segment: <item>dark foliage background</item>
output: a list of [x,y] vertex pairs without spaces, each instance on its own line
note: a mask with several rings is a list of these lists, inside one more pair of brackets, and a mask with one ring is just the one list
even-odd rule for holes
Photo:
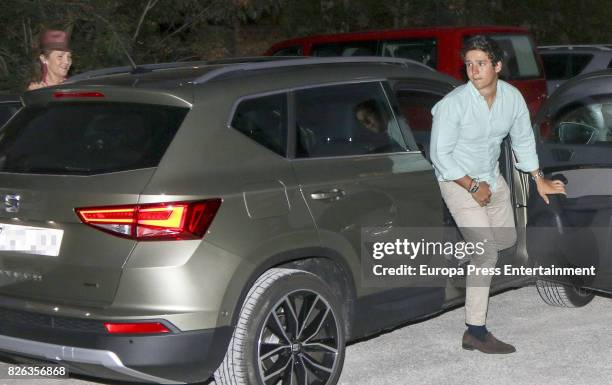
[[492,24],[524,26],[531,29],[538,44],[612,43],[612,0],[315,0],[1,0],[0,5],[0,92],[21,92],[29,80],[31,63],[37,53],[35,49],[41,27],[72,30],[73,74],[96,68],[128,64],[121,45],[131,53],[138,64],[261,54],[271,44],[282,39],[304,35],[374,29],[401,28],[441,25],[475,25]]

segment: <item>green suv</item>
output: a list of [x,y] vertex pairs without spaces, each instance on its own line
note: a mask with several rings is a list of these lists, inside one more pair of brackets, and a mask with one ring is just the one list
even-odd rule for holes
[[[275,58],[117,68],[83,74],[62,85],[25,93],[22,107],[0,134],[0,352],[14,361],[60,363],[73,372],[111,379],[163,383],[190,383],[215,377],[218,384],[336,384],[343,364],[346,342],[442,311],[463,301],[463,288],[452,284],[412,287],[376,287],[362,284],[361,253],[362,230],[444,226],[445,216],[437,182],[426,155],[431,106],[457,85],[456,81],[421,64],[398,58]],[[527,258],[521,241],[505,260],[521,265]],[[517,171],[507,164],[502,171],[511,184],[522,183]],[[494,289],[519,285],[520,281],[496,279]],[[515,189],[515,199],[524,201],[523,189]],[[517,223],[526,220],[523,209],[518,208]]]

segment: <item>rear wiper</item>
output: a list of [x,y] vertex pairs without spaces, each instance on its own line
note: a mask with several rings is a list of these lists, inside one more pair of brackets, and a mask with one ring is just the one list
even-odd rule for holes
[[61,166],[57,167],[40,167],[18,168],[6,170],[7,172],[22,173],[48,174],[60,174],[60,175],[64,172],[69,172],[82,174],[86,174],[91,173],[91,169],[87,168],[83,168],[66,166]]
[[91,172],[91,170],[90,168],[86,168],[69,166],[65,166],[64,165],[63,170],[67,171],[82,172]]

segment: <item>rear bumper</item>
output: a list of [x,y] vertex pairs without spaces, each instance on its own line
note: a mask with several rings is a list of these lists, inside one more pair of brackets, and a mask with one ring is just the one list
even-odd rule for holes
[[[102,350],[88,349],[57,345],[4,336],[0,336],[0,349],[5,352],[12,353],[16,353],[27,356],[29,358],[37,358],[52,362],[56,362],[64,364],[74,371],[74,365],[87,365],[98,366],[127,379],[133,379],[150,382],[161,383],[176,384],[185,383],[151,375],[143,372],[128,368],[114,352]],[[76,372],[79,373],[79,366],[76,366]],[[80,374],[85,374],[96,375],[87,372],[83,373]]]
[[118,336],[92,332],[60,330],[56,328],[29,327],[24,325],[12,325],[0,321],[0,354],[10,357],[16,360],[38,361],[59,363],[67,367],[69,372],[91,376],[116,380],[172,384],[198,382],[208,379],[220,364],[228,347],[232,332],[230,327],[184,332],[177,332],[160,335]]

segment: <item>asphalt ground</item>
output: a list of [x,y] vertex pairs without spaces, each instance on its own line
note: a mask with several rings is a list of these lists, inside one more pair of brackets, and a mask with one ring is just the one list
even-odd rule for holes
[[[540,299],[534,286],[508,291],[493,296],[490,300],[488,327],[499,339],[516,345],[517,352],[509,355],[487,355],[474,351],[461,350],[461,337],[464,330],[463,308],[459,307],[432,318],[395,329],[372,338],[348,345],[343,372],[339,382],[343,385],[392,385],[433,384],[437,385],[454,384],[518,385],[548,384],[563,385],[570,384],[609,385],[612,381],[612,298],[599,296],[583,308],[558,308],[547,305]],[[0,380],[0,384],[23,385],[49,385],[53,384],[80,385],[111,384],[107,382],[80,378],[58,379]]]

